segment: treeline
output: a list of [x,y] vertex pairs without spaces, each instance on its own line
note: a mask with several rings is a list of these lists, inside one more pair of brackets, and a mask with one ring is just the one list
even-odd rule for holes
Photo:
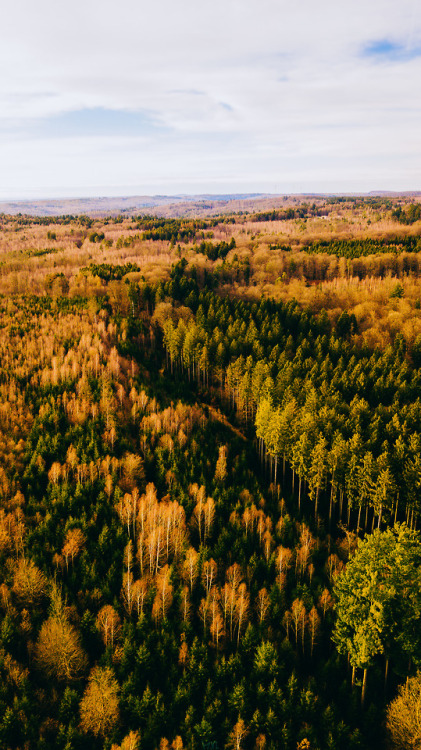
[[89,242],[94,243],[101,243],[105,238],[105,236],[103,232],[93,232],[89,234]]
[[419,237],[409,236],[400,236],[402,237],[376,239],[372,238],[356,239],[340,239],[324,240],[305,245],[303,249],[308,253],[336,255],[338,257],[343,257],[353,259],[363,256],[376,255],[382,253],[394,253],[399,254],[403,252],[412,253],[418,253],[421,249],[421,241]]
[[89,266],[81,268],[79,272],[86,276],[89,274],[99,277],[105,281],[120,280],[128,273],[141,271],[136,264],[131,263],[127,263],[122,265],[110,264],[90,264]]
[[209,260],[214,261],[218,259],[225,259],[229,252],[236,247],[236,242],[233,237],[229,243],[224,241],[219,243],[215,243],[202,241],[199,245],[194,245],[192,249],[196,252],[204,254]]
[[[376,254],[351,258],[325,252],[319,247],[320,252],[314,253],[307,252],[305,248],[301,250],[282,246],[278,248],[271,245],[266,253],[267,261],[266,269],[262,270],[261,265],[261,255],[257,264],[252,256],[250,264],[252,271],[251,280],[257,275],[260,281],[262,275],[266,280],[287,282],[293,279],[302,279],[309,282],[316,281],[326,281],[343,278],[359,278],[360,280],[370,278],[384,278],[387,274],[401,278],[410,274],[419,276],[421,272],[421,254],[417,252],[403,252],[395,253],[393,249]],[[226,273],[227,281],[235,281],[235,275]]]
[[45,255],[54,254],[59,252],[61,250],[58,248],[46,248],[42,249],[29,249],[27,252],[30,257],[41,257]]
[[137,223],[137,228],[142,230],[142,240],[162,240],[174,243],[179,242],[185,243],[195,239],[198,232],[214,227],[219,223],[219,219],[208,219],[204,220],[194,219],[159,218],[150,216],[139,216],[133,218]]
[[392,217],[402,224],[410,225],[421,219],[421,202],[416,204],[411,204],[406,210],[401,205],[393,211],[391,215]]
[[295,208],[290,208],[283,210],[274,209],[270,211],[258,212],[249,216],[248,220],[255,222],[280,221],[286,221],[296,219],[303,219],[318,216],[327,216],[329,212],[325,207],[317,207],[315,203],[311,206],[305,203]]
[[65,225],[65,226],[73,223],[79,225],[89,228],[93,225],[94,219],[86,215],[73,215],[45,216],[34,216],[19,213],[15,215],[0,214],[1,223],[11,224],[15,224],[18,226],[28,226],[32,225],[37,226]]
[[393,205],[393,198],[385,198],[378,196],[334,196],[326,198],[326,203],[329,205],[334,205],[349,204],[350,207],[355,208],[363,208],[367,207],[378,210],[385,209],[390,209]]

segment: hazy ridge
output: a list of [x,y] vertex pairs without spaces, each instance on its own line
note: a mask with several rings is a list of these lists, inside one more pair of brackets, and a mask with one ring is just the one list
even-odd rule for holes
[[[216,215],[269,209],[292,204],[305,200],[315,200],[335,195],[326,193],[316,193],[283,195],[254,193],[248,194],[209,194],[168,196],[162,195],[146,196],[107,197],[10,201],[0,202],[0,213],[12,215],[22,214],[42,216],[50,216],[87,214],[99,217],[108,215],[142,213],[172,217]],[[349,196],[357,196],[419,197],[421,192],[372,191],[364,194],[348,193]]]

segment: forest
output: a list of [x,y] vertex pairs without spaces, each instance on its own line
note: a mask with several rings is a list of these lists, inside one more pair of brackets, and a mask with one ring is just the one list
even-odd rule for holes
[[17,750],[367,750],[421,747],[421,535],[419,531],[421,476],[421,206],[408,199],[318,199],[311,203],[289,198],[281,209],[256,205],[254,212],[216,217],[112,216],[0,217],[0,749]]

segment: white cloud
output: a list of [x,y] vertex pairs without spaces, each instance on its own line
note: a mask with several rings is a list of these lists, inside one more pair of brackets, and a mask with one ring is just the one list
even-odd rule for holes
[[[3,195],[38,188],[52,194],[60,191],[106,187],[111,193],[123,185],[144,191],[155,184],[157,192],[192,191],[222,184],[233,190],[260,190],[325,189],[420,188],[421,159],[419,91],[421,36],[421,11],[417,1],[357,0],[347,6],[332,0],[286,2],[281,0],[213,0],[212,4],[189,0],[163,0],[159,2],[78,0],[66,5],[50,0],[18,0],[7,8],[0,31],[0,155],[2,162],[0,189]],[[106,134],[88,113],[109,113]]]

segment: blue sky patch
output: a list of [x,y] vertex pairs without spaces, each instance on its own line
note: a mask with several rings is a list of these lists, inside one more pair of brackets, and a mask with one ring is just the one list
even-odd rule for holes
[[65,112],[32,122],[29,128],[33,134],[39,137],[55,138],[68,137],[86,137],[119,136],[134,137],[148,135],[164,128],[150,113],[139,111],[116,110],[99,107],[95,107]]
[[381,61],[408,61],[421,56],[421,47],[410,47],[406,45],[394,42],[389,39],[382,39],[378,40],[374,40],[363,47],[363,57]]

